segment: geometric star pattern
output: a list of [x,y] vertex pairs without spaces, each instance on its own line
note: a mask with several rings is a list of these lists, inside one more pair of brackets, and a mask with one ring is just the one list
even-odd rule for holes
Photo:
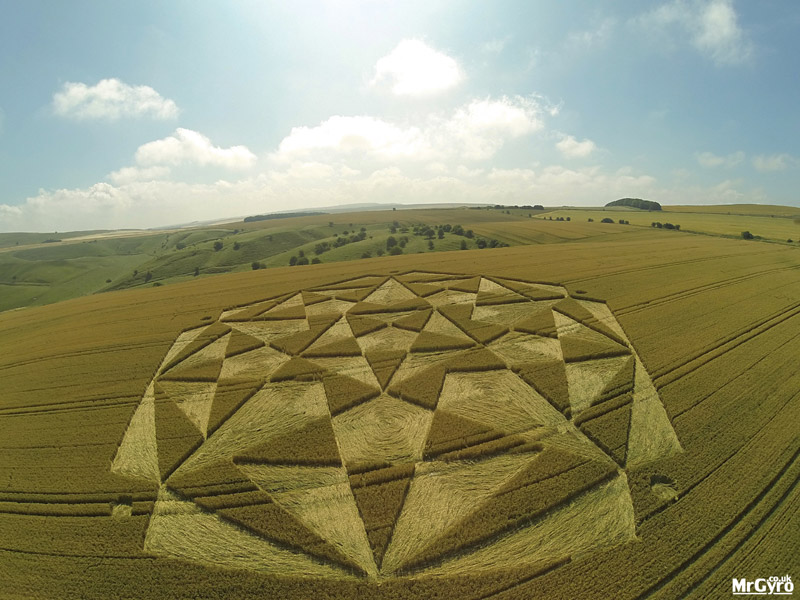
[[634,537],[633,511],[625,471],[682,450],[649,375],[617,320],[603,302],[571,297],[562,286],[496,277],[415,271],[389,277],[371,275],[293,293],[225,311],[216,323],[181,333],[171,347],[133,415],[111,467],[115,473],[152,481],[161,486],[143,548],[156,555],[227,567],[315,576],[384,578],[408,574],[442,574],[511,567],[624,543]]

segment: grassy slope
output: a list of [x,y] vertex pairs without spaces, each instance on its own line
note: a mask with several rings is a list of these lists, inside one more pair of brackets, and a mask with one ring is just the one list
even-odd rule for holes
[[[401,228],[417,225],[459,224],[475,232],[475,240],[448,234],[442,240],[434,239],[434,252],[457,250],[464,240],[470,250],[476,247],[477,238],[495,239],[510,245],[565,243],[571,241],[601,241],[609,236],[628,235],[638,228],[599,223],[604,216],[627,219],[634,226],[648,227],[653,220],[677,222],[683,230],[738,237],[744,229],[771,241],[800,240],[800,225],[790,217],[762,216],[769,214],[794,214],[790,207],[763,207],[745,204],[740,207],[670,207],[660,214],[626,209],[563,209],[553,210],[440,208],[332,214],[212,226],[155,233],[132,232],[98,233],[89,241],[92,232],[58,233],[61,243],[41,243],[57,234],[0,234],[0,310],[47,304],[88,294],[112,290],[177,283],[202,276],[251,270],[254,261],[271,268],[287,265],[291,257],[303,251],[310,260],[317,257],[313,248],[320,242],[334,243],[337,235],[351,235],[366,226],[367,239],[333,249],[318,256],[321,262],[342,262],[361,258],[366,252],[375,257],[379,249],[385,249],[391,223],[396,221]],[[407,254],[431,253],[427,240],[408,234]],[[556,222],[558,216],[572,218],[570,222]],[[722,214],[732,210],[746,214]],[[222,249],[213,248],[220,241]]]
[[[467,228],[484,223],[491,225],[485,234],[513,244],[563,241],[567,239],[534,231],[513,238],[491,235],[491,231],[503,232],[494,221],[531,222],[526,213],[507,215],[498,211],[455,209],[433,209],[429,210],[382,211],[316,216],[233,224],[139,235],[123,233],[120,238],[101,235],[96,239],[69,241],[68,236],[82,238],[93,232],[78,232],[62,235],[63,242],[42,244],[49,234],[1,234],[0,243],[8,245],[0,255],[0,284],[4,292],[0,297],[0,311],[26,306],[42,305],[97,292],[180,282],[200,276],[251,270],[253,261],[271,267],[287,265],[291,256],[303,251],[310,259],[316,256],[313,249],[318,242],[326,241],[333,245],[337,235],[352,234],[365,225],[369,237],[363,241],[332,249],[318,257],[324,262],[339,262],[361,258],[366,252],[376,256],[378,249],[385,249],[390,225],[396,220],[401,227],[422,224],[460,223]],[[458,249],[463,238],[448,234],[444,240],[434,240],[434,251]],[[409,241],[404,253],[430,252],[427,241],[408,233]],[[475,240],[467,240],[469,249],[475,247]],[[224,244],[219,251],[213,247],[218,241]]]
[[[800,349],[800,249],[631,228],[624,234],[555,245],[394,257],[235,274],[178,285],[95,296],[0,315],[0,341],[13,351],[0,355],[0,376],[6,384],[0,405],[0,535],[0,575],[6,597],[161,598],[165,597],[402,598],[416,597],[471,598],[598,597],[635,598],[659,590],[664,597],[722,597],[730,592],[730,575],[753,578],[796,568],[796,536],[790,549],[782,532],[796,530],[800,441],[795,432],[800,413],[800,376],[794,363]],[[609,551],[574,557],[569,564],[537,576],[524,568],[494,575],[371,584],[270,577],[244,571],[209,570],[193,564],[155,559],[141,553],[141,542],[155,489],[109,475],[108,468],[137,400],[178,331],[216,317],[220,309],[308,286],[367,273],[387,273],[411,269],[494,274],[560,282],[608,301],[657,385],[685,452],[629,474],[638,523],[637,542]],[[41,492],[49,502],[81,507],[88,498],[107,504],[130,494],[144,514],[120,520],[109,517],[44,517],[25,514],[41,510]],[[648,491],[654,474],[674,479],[680,500],[667,504]],[[747,553],[758,540],[757,562]]]
[[[0,249],[24,246],[43,243],[49,240],[68,240],[72,238],[78,238],[86,235],[102,233],[103,230],[94,230],[92,231],[85,231],[42,233],[24,233],[20,232],[4,233],[0,233]],[[57,245],[57,242],[52,243]]]

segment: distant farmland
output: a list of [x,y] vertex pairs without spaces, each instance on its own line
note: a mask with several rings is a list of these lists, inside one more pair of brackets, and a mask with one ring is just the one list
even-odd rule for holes
[[[548,213],[573,216],[570,223],[484,210],[469,224],[475,235],[519,246],[391,256],[235,273],[158,287],[118,291],[0,314],[1,376],[0,423],[0,597],[175,598],[191,597],[286,598],[727,598],[733,578],[795,574],[800,553],[798,506],[800,394],[800,248],[663,230],[577,220],[578,210]],[[338,215],[334,227],[371,231],[366,217]],[[429,226],[455,222],[450,212],[425,211]],[[383,243],[390,234],[383,220],[371,233]],[[331,226],[318,215],[313,226],[321,231]]]
[[438,208],[322,214],[159,231],[79,232],[55,234],[0,234],[0,310],[48,304],[93,293],[166,285],[216,275],[285,266],[291,264],[343,262],[387,255],[390,251],[416,255],[460,250],[491,249],[499,245],[561,244],[581,240],[596,242],[647,233],[640,230],[657,221],[679,225],[684,232],[740,238],[744,230],[763,242],[800,244],[800,213],[790,207],[742,205],[693,207],[665,206],[664,211],[652,212],[617,207],[606,209],[547,208],[542,210],[514,207]]

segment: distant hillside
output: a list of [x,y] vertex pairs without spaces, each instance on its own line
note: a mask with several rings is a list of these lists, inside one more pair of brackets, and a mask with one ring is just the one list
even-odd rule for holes
[[625,206],[632,207],[644,210],[657,211],[663,210],[661,206],[658,202],[636,198],[623,198],[607,203],[605,207],[618,206]]
[[314,216],[328,214],[324,212],[319,212],[310,211],[306,212],[277,213],[244,217],[244,222],[250,222],[297,217],[308,216]]

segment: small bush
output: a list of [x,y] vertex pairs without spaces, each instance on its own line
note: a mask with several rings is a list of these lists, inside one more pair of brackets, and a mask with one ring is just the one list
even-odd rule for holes
[[233,246],[233,250],[236,251],[237,251],[241,248],[241,244],[237,241],[238,242],[234,242]]
[[290,266],[295,266],[298,262],[298,258],[296,255],[292,255],[294,256],[291,256],[289,262]]
[[320,258],[318,257],[314,257],[311,262],[311,264],[319,264],[322,262]]
[[297,265],[307,265],[309,264],[309,260],[307,257],[303,256],[304,257],[300,257],[297,261]]
[[399,255],[403,253],[403,249],[398,246],[394,246],[388,251],[389,255]]
[[741,237],[746,240],[750,240],[754,239],[754,235],[750,232],[748,231],[744,231],[741,233]]
[[461,240],[460,247],[461,250],[467,250],[467,244],[466,240]]
[[215,242],[214,241],[213,247],[214,251],[219,251],[223,248],[223,244],[221,240],[220,242],[219,240]]
[[594,222],[593,218],[588,218],[588,222]]
[[251,266],[252,270],[257,270],[265,268],[265,265],[257,261],[251,262]]
[[368,250],[367,252],[362,253],[361,257],[362,259],[371,258],[372,255],[371,254]]

